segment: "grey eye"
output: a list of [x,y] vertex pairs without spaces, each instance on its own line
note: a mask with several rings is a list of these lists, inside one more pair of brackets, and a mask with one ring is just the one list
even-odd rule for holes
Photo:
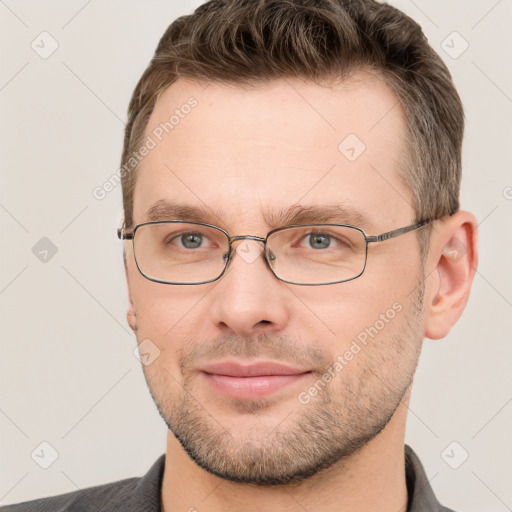
[[197,248],[201,246],[203,240],[203,236],[199,234],[191,233],[187,233],[189,234],[183,235],[181,236],[180,240],[183,246],[184,247],[188,249],[193,249]]
[[319,233],[315,234],[311,234],[308,241],[310,246],[314,249],[324,249],[329,247],[331,242],[331,237],[328,235],[327,235]]

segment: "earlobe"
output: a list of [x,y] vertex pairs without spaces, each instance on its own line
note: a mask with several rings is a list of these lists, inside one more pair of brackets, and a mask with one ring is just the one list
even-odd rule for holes
[[428,261],[426,269],[428,276],[425,300],[425,336],[432,339],[439,339],[445,337],[461,315],[466,305],[477,265],[477,221],[470,212],[460,211],[440,222],[432,236]]
[[127,265],[127,255],[125,250],[123,250],[123,260],[124,264],[128,295],[128,300],[129,302],[127,312],[127,322],[131,329],[135,332],[137,331],[136,313],[133,301],[131,297],[130,283],[128,270]]
[[137,331],[136,313],[135,312],[133,306],[133,304],[130,299],[130,304],[127,311],[127,321],[131,329],[135,332]]

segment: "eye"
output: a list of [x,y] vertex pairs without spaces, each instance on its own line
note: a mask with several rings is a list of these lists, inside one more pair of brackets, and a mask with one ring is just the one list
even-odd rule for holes
[[322,250],[332,248],[346,247],[347,243],[342,238],[323,232],[314,232],[305,235],[299,243],[299,246],[307,248],[311,248],[317,250]]
[[323,233],[313,233],[308,235],[306,239],[309,246],[314,249],[325,249],[331,246],[331,236]]
[[196,232],[187,232],[176,235],[167,238],[165,243],[169,245],[177,245],[180,247],[187,249],[195,249],[203,247],[206,243],[208,239],[202,233]]
[[201,246],[203,241],[203,236],[199,234],[194,233],[190,233],[188,234],[182,235],[179,239],[181,243],[185,248],[189,249],[193,249],[197,248]]

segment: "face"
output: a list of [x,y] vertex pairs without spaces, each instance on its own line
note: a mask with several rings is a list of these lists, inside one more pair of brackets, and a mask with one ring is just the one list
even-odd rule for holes
[[[234,481],[271,485],[300,481],[350,456],[386,427],[411,384],[422,341],[422,268],[416,232],[369,246],[366,269],[361,277],[344,283],[305,287],[280,281],[272,274],[261,251],[261,243],[253,240],[236,241],[227,271],[217,282],[195,285],[169,285],[149,281],[138,272],[130,242],[125,242],[127,275],[130,297],[128,317],[140,343],[149,344],[157,357],[143,368],[153,398],[166,424],[193,460],[209,472]],[[404,120],[396,97],[380,79],[361,72],[343,83],[329,88],[297,80],[281,80],[252,89],[216,84],[205,85],[181,79],[166,90],[156,104],[145,133],[157,142],[141,163],[134,194],[134,220],[136,224],[155,219],[197,221],[218,225],[233,235],[265,236],[278,223],[321,223],[356,224],[370,236],[415,223],[410,194],[397,175],[403,153]],[[319,210],[337,206],[336,217],[327,217]],[[172,129],[161,127],[176,112]],[[282,214],[304,212],[292,220]]]

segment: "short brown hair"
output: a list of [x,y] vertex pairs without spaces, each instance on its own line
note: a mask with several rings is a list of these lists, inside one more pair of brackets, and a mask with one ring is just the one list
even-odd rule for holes
[[[246,86],[264,84],[274,79],[296,77],[317,82],[344,79],[357,69],[369,69],[379,74],[391,86],[401,103],[405,116],[407,139],[406,164],[400,175],[411,192],[417,220],[441,218],[458,210],[461,173],[461,152],[464,124],[463,108],[447,67],[429,44],[419,25],[396,8],[373,0],[211,0],[196,9],[193,14],[178,18],[169,26],[159,43],[153,58],[137,84],[129,105],[121,168],[126,169],[131,155],[141,145],[150,116],[161,93],[180,77]],[[122,174],[123,200],[126,227],[133,224],[133,196],[137,165]]]

